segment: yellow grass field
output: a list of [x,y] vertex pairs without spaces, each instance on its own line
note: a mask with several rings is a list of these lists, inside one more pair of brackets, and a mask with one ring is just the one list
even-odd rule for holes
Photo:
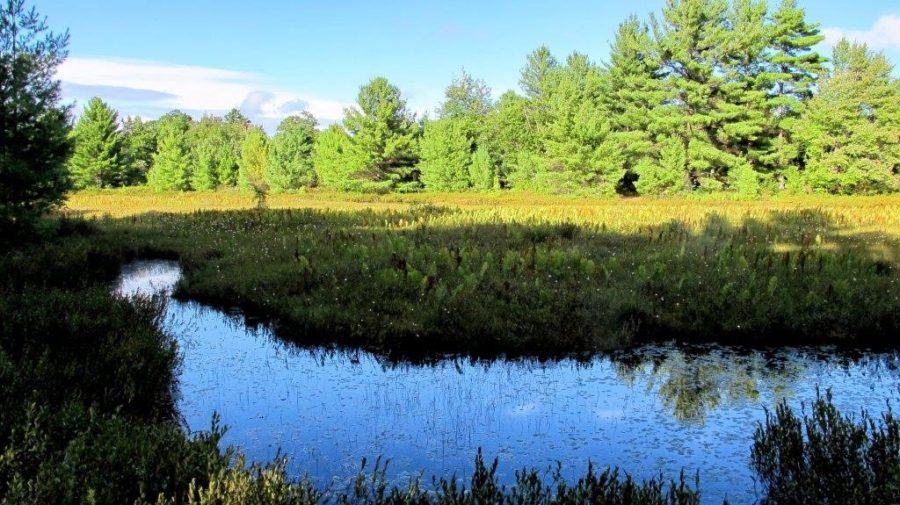
[[[818,238],[817,247],[829,250],[834,244],[864,246],[882,260],[897,261],[896,252],[900,244],[900,195],[869,197],[800,196],[753,200],[728,199],[718,195],[690,197],[650,198],[594,198],[532,194],[516,192],[490,193],[467,193],[373,194],[353,194],[314,190],[300,193],[268,195],[267,206],[272,209],[317,209],[338,212],[364,210],[402,210],[425,204],[464,211],[448,217],[452,222],[436,223],[456,226],[487,221],[538,223],[571,223],[583,226],[601,226],[609,230],[631,233],[674,220],[689,228],[705,226],[711,215],[733,224],[750,219],[766,223],[779,214],[807,210],[826,216],[830,224],[828,229],[796,231]],[[157,193],[145,188],[76,192],[70,196],[61,212],[69,216],[121,218],[151,213],[168,213],[181,214],[202,211],[253,209],[256,204],[251,193],[239,191]],[[774,239],[773,248],[789,249]]]

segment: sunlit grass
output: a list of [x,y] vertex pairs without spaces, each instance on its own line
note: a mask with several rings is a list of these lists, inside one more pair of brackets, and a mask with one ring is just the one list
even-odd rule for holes
[[181,294],[224,306],[239,306],[277,322],[290,338],[354,343],[377,349],[406,349],[525,352],[562,352],[616,347],[645,337],[759,342],[887,341],[900,323],[900,267],[900,197],[805,197],[747,201],[710,197],[592,199],[519,193],[376,195],[321,192],[270,195],[267,210],[258,210],[252,195],[235,191],[161,194],[132,189],[74,194],[63,213],[96,217],[110,240],[139,254],[178,256],[185,270]]

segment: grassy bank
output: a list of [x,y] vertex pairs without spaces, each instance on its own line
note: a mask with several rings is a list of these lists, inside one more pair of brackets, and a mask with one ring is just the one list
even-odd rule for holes
[[[503,488],[495,477],[495,467],[478,457],[465,482],[441,475],[429,484],[414,480],[408,487],[392,487],[385,482],[383,467],[366,467],[353,486],[346,489],[317,489],[305,481],[288,478],[280,461],[267,466],[247,464],[234,451],[220,447],[222,431],[215,424],[212,431],[187,435],[176,420],[173,398],[178,359],[176,341],[158,328],[162,305],[154,300],[121,301],[109,293],[109,284],[122,262],[137,254],[179,251],[196,273],[229,256],[209,246],[237,246],[263,252],[274,243],[210,242],[203,247],[187,248],[186,230],[164,228],[163,224],[239,223],[252,238],[275,239],[259,230],[278,230],[288,217],[310,226],[324,219],[331,226],[339,216],[347,225],[334,231],[319,224],[321,233],[373,233],[384,240],[411,240],[404,233],[379,230],[421,211],[448,218],[461,210],[417,207],[411,210],[331,211],[298,210],[274,212],[237,211],[223,214],[149,215],[102,222],[105,232],[79,221],[57,220],[43,228],[46,235],[4,246],[0,258],[0,315],[0,473],[0,504],[220,503],[224,504],[401,503],[699,503],[699,491],[691,479],[636,481],[614,470],[590,470],[576,482],[565,482],[551,472],[521,471],[514,486]],[[887,413],[881,420],[843,418],[827,401],[815,404],[812,417],[802,420],[783,406],[758,429],[751,461],[772,503],[795,503],[814,489],[824,490],[814,501],[836,496],[834,503],[867,503],[897,500],[898,436],[897,420]],[[581,226],[508,224],[505,228],[531,234],[542,229],[556,230],[550,245],[579,240]],[[881,254],[891,249],[866,248],[859,241],[851,253],[869,261],[889,261]],[[224,237],[239,230],[224,228],[218,233]],[[803,486],[795,485],[797,475],[803,475]],[[230,261],[248,259],[240,254]]]
[[76,194],[69,200],[67,213],[104,217],[98,222],[113,243],[126,245],[135,254],[177,255],[186,269],[179,294],[223,306],[237,306],[276,323],[280,335],[300,342],[340,342],[382,351],[552,354],[607,349],[646,339],[671,338],[746,343],[843,343],[892,345],[900,326],[900,197],[813,198],[740,201],[717,198],[592,200],[513,193],[485,195],[344,195],[317,192],[269,197],[269,210],[255,210],[252,196],[238,192],[173,194],[128,190]]
[[282,460],[267,465],[247,464],[240,455],[219,445],[223,431],[214,421],[211,431],[189,434],[180,427],[174,407],[178,353],[175,339],[160,328],[163,302],[152,299],[119,299],[110,292],[110,283],[132,250],[114,245],[85,223],[64,220],[44,224],[42,236],[22,237],[13,247],[6,243],[0,250],[0,355],[0,496],[0,505],[49,504],[227,504],[258,505],[336,503],[600,503],[699,504],[699,492],[686,479],[670,482],[661,477],[641,483],[613,469],[597,471],[591,468],[576,483],[565,483],[558,474],[546,476],[539,471],[523,471],[515,488],[503,488],[495,477],[496,467],[477,456],[473,472],[459,469],[472,477],[465,484],[449,476],[438,476],[429,486],[415,482],[406,488],[388,486],[383,463],[362,469],[354,485],[344,489],[315,489],[308,481],[289,478]]

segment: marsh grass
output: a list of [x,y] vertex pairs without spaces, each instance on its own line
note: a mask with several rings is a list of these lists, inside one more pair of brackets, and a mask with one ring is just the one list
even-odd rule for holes
[[[349,306],[351,319],[361,313],[346,302],[375,301],[370,323],[423,322],[437,299],[426,281],[428,262],[435,262],[434,282],[459,292],[437,307],[471,310],[466,317],[440,320],[461,328],[471,319],[481,330],[535,308],[540,318],[576,317],[575,325],[602,324],[570,312],[554,314],[574,301],[554,299],[552,289],[573,290],[586,297],[591,318],[604,315],[589,303],[613,300],[608,295],[646,288],[646,259],[683,250],[698,258],[723,258],[716,268],[684,267],[685,276],[714,272],[706,281],[722,281],[722,275],[745,272],[749,253],[787,280],[767,296],[827,293],[848,307],[820,309],[800,321],[842,331],[863,328],[862,318],[896,309],[895,234],[862,231],[866,223],[895,219],[895,209],[870,210],[854,220],[838,212],[783,212],[770,219],[706,219],[680,226],[662,224],[644,231],[611,233],[605,222],[508,215],[506,211],[403,204],[403,209],[242,211],[139,215],[101,221],[103,234],[82,221],[65,219],[46,224],[45,236],[3,247],[0,257],[0,384],[0,504],[156,503],[160,504],[417,503],[607,503],[698,504],[699,483],[690,479],[637,481],[614,469],[589,471],[573,483],[556,474],[524,469],[508,489],[497,482],[496,467],[478,454],[468,487],[451,477],[435,478],[430,487],[416,480],[404,488],[387,485],[385,467],[363,468],[351,489],[318,490],[307,481],[288,478],[283,461],[248,465],[238,453],[219,447],[223,432],[215,420],[209,432],[186,434],[175,420],[172,401],[177,354],[173,339],[159,328],[162,305],[153,299],[121,300],[112,295],[109,284],[125,259],[148,254],[179,256],[190,276],[181,291],[198,296],[208,293],[274,311],[281,293],[309,300],[297,320],[309,312],[332,325]],[[815,503],[819,486],[853,502],[897,501],[897,421],[888,413],[880,426],[864,415],[861,425],[818,403],[804,434],[801,421],[784,406],[758,431],[753,460],[773,503]],[[480,306],[508,284],[512,297],[501,305]],[[740,313],[718,305],[695,313],[707,318],[716,310],[726,319]],[[550,332],[535,343],[571,344]],[[495,319],[477,319],[498,308],[509,310]],[[788,486],[799,470],[808,486]],[[774,244],[786,243],[798,248],[780,252]],[[382,272],[381,285],[372,282],[373,272]],[[484,277],[471,277],[487,264]],[[879,324],[897,324],[886,315]],[[388,340],[394,332],[375,333]],[[778,242],[760,238],[778,234]]]
[[473,354],[547,354],[598,351],[650,339],[733,342],[746,344],[837,343],[890,345],[900,326],[900,200],[896,197],[740,201],[720,199],[631,199],[597,200],[515,194],[455,195],[339,195],[318,192],[270,196],[270,210],[254,210],[251,195],[235,192],[161,195],[132,190],[74,194],[68,211],[118,215],[97,221],[112,244],[123,245],[134,254],[176,256],[185,268],[177,294],[223,307],[239,307],[274,324],[280,336],[299,342],[359,345],[382,353],[463,352]]

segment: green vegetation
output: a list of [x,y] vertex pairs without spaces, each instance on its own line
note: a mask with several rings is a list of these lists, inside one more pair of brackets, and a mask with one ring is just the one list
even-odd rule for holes
[[0,380],[3,384],[0,402],[0,504],[202,504],[429,503],[699,503],[699,493],[683,478],[670,484],[661,477],[641,483],[612,469],[597,472],[592,468],[575,484],[566,483],[557,472],[546,482],[538,470],[520,472],[515,487],[503,488],[496,477],[497,462],[487,466],[479,453],[469,487],[446,475],[434,480],[430,489],[417,480],[407,487],[393,488],[386,482],[385,465],[377,463],[370,472],[364,465],[354,484],[343,490],[317,490],[307,480],[293,481],[286,476],[284,460],[266,466],[246,464],[242,456],[219,446],[223,431],[214,419],[210,432],[187,435],[176,421],[173,398],[177,352],[174,338],[159,329],[163,301],[156,299],[119,299],[109,291],[109,282],[129,253],[82,221],[59,220],[42,240],[2,250],[0,272],[7,281],[0,290]]
[[[253,139],[257,158],[268,157],[260,182],[252,186],[234,176],[234,163],[250,124],[234,110],[224,119],[205,118],[197,123],[183,116],[177,140],[164,119],[149,123],[159,134],[156,161],[162,174],[148,181],[157,190],[204,190],[233,185],[287,191],[316,185],[339,190],[387,192],[490,190],[504,188],[546,193],[613,195],[727,192],[745,197],[781,193],[877,194],[900,191],[900,83],[884,55],[845,41],[835,45],[832,65],[813,48],[825,38],[794,0],[782,0],[773,9],[756,0],[669,0],[661,12],[645,21],[633,16],[622,22],[611,44],[608,62],[596,63],[576,51],[561,61],[543,46],[528,55],[520,80],[522,94],[509,90],[495,101],[487,84],[463,71],[448,87],[434,119],[413,117],[398,87],[380,76],[361,87],[355,106],[346,110],[344,120],[315,136],[315,119],[307,114],[287,118],[271,142],[278,147],[263,149],[264,138]],[[146,154],[135,158],[135,172],[148,171]],[[209,135],[220,135],[227,129],[227,141],[216,140],[210,145]],[[218,180],[210,175],[215,164],[223,164]],[[195,152],[193,162],[185,160],[186,151]],[[199,132],[182,140],[185,129]],[[194,179],[184,175],[193,164]]]
[[[829,343],[894,345],[890,337],[900,329],[900,285],[897,201],[895,197],[807,200],[748,202],[706,199],[632,200],[594,200],[526,195],[365,197],[359,203],[342,195],[315,193],[269,199],[270,211],[226,210],[237,202],[247,208],[250,199],[237,193],[186,196],[181,200],[149,193],[105,192],[75,196],[69,203],[71,211],[113,209],[132,217],[100,221],[115,243],[127,244],[137,252],[179,257],[185,270],[178,294],[228,307],[237,306],[276,323],[282,336],[304,342],[340,342],[388,352],[563,353],[609,349],[637,341],[658,338],[742,343]],[[205,200],[216,201],[219,210],[180,214],[158,213],[163,210],[203,208]]]
[[97,187],[101,188],[128,185],[129,171],[122,134],[118,130],[118,114],[99,98],[94,98],[87,105],[71,133],[75,145],[75,149],[69,161],[69,168],[75,188]]
[[[150,299],[121,300],[110,294],[107,282],[128,252],[82,222],[61,220],[46,240],[3,251],[0,271],[9,282],[0,288],[0,305],[7,316],[0,321],[0,377],[4,385],[0,405],[0,504],[119,504],[187,504],[450,503],[568,504],[573,503],[699,504],[698,483],[681,477],[671,482],[662,477],[641,483],[614,469],[599,471],[591,467],[576,482],[565,480],[558,471],[522,470],[511,487],[502,486],[497,477],[497,462],[488,465],[479,453],[467,485],[447,476],[436,477],[429,485],[418,479],[398,488],[387,483],[385,463],[362,467],[356,480],[344,489],[318,489],[308,481],[288,478],[283,459],[268,465],[250,464],[232,450],[219,447],[223,431],[214,421],[211,431],[187,436],[174,420],[172,393],[176,351],[174,339],[158,329],[161,301]],[[879,423],[864,413],[858,421],[840,415],[827,396],[817,401],[808,417],[800,418],[783,404],[758,428],[752,450],[752,465],[765,487],[767,503],[796,503],[810,497],[817,503],[890,503],[897,500],[900,442],[896,418],[887,412]],[[85,274],[77,277],[61,273],[75,270]]]
[[317,120],[307,112],[297,116],[292,116],[285,119],[280,123],[276,134],[269,145],[269,155],[267,173],[268,179],[273,189],[277,191],[287,191],[314,186],[316,182],[316,175],[312,161],[312,153],[317,133]]
[[40,17],[34,9],[26,9],[24,0],[8,0],[0,4],[0,176],[0,232],[9,240],[11,230],[28,227],[45,212],[61,203],[70,185],[65,165],[71,150],[69,139],[68,108],[58,104],[60,97],[60,83],[53,78],[57,67],[67,55],[68,33],[56,34],[50,31],[44,18]]
[[863,411],[858,418],[841,414],[832,402],[829,393],[813,402],[810,414],[801,418],[784,403],[779,404],[774,412],[767,412],[766,423],[757,427],[752,452],[752,465],[765,492],[764,504],[791,504],[795,503],[844,504],[896,503],[900,497],[900,422],[889,408],[878,420]]
[[[262,314],[285,336],[304,341],[343,342],[386,352],[553,353],[589,352],[658,337],[750,343],[819,342],[892,344],[900,328],[897,197],[737,202],[726,199],[600,200],[541,197],[532,193],[420,196],[309,193],[304,201],[291,194],[266,200],[268,188],[287,191],[314,185],[357,191],[482,190],[509,188],[541,192],[609,195],[724,191],[746,196],[777,192],[884,193],[898,190],[898,83],[884,57],[845,42],[837,46],[831,72],[811,49],[822,37],[792,0],[784,0],[773,14],[756,1],[671,0],[649,26],[634,17],[622,24],[605,66],[574,52],[562,64],[544,47],[531,54],[521,76],[524,96],[509,91],[494,104],[485,83],[464,74],[448,88],[436,121],[419,122],[408,110],[399,89],[381,77],[364,86],[342,122],[316,134],[314,117],[286,119],[272,141],[237,110],[197,122],[177,110],[151,123],[128,117],[119,131],[116,113],[98,99],[91,101],[72,132],[53,75],[66,54],[68,36],[50,33],[44,20],[18,0],[0,4],[0,276],[0,504],[419,503],[699,503],[699,481],[652,479],[641,484],[613,469],[588,472],[574,484],[524,469],[507,489],[478,453],[469,487],[443,475],[428,490],[416,479],[406,488],[389,487],[381,463],[346,490],[318,490],[306,480],[290,481],[283,462],[247,465],[239,453],[219,447],[223,432],[214,418],[210,432],[188,435],[177,422],[173,397],[178,356],[175,339],[161,329],[161,299],[119,299],[109,292],[109,282],[129,257],[160,255],[178,258],[186,269],[178,294]],[[751,460],[771,503],[822,502],[846,503],[896,502],[900,497],[900,427],[890,411],[881,420],[842,418],[826,396],[803,421],[782,403],[757,431]],[[45,213],[63,201],[70,175],[80,188],[144,184],[158,192],[240,186],[256,191],[257,210],[239,193],[178,194],[128,190],[74,195],[67,212],[129,214],[90,222]],[[686,418],[698,414],[677,404],[672,408]]]

